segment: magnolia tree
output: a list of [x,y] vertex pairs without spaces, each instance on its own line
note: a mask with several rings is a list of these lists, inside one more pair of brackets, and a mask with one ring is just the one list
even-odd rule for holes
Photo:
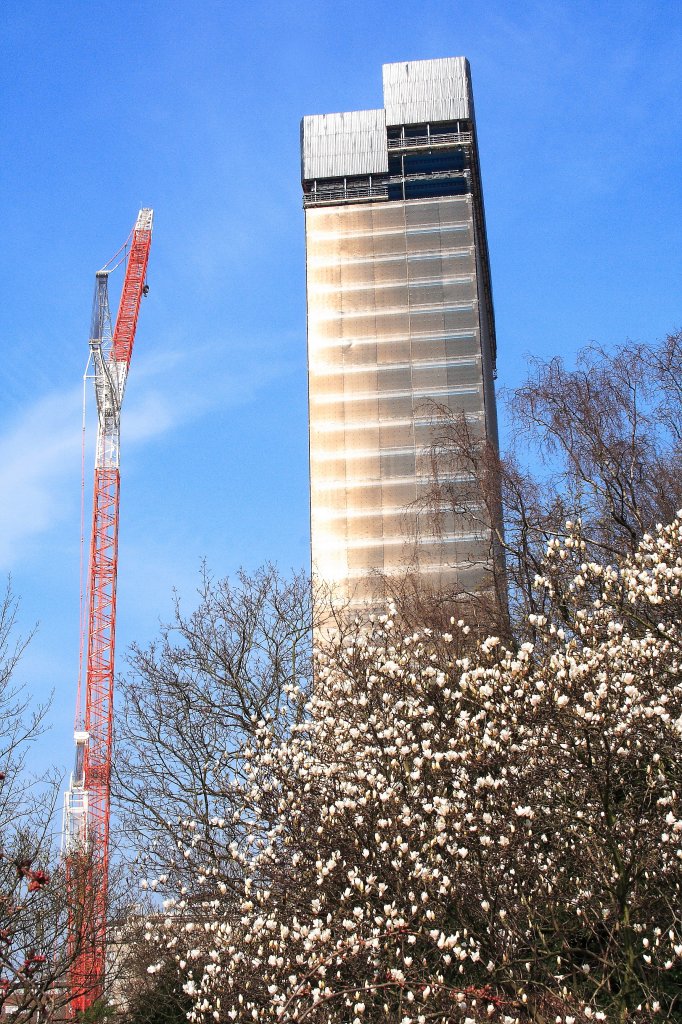
[[[587,562],[580,524],[570,524],[563,538],[551,543],[536,581],[544,613],[532,616],[533,641],[509,650],[493,636],[481,643],[461,620],[445,631],[404,629],[398,612],[320,646],[313,697],[304,698],[304,715],[280,708],[290,726],[267,717],[259,721],[245,750],[243,773],[226,789],[225,812],[204,823],[185,818],[176,840],[195,882],[170,895],[148,928],[150,974],[173,972],[192,1003],[191,1020],[354,1022],[549,1022],[682,1020],[682,625],[682,514],[611,563]],[[298,692],[290,685],[287,699],[295,709]]]

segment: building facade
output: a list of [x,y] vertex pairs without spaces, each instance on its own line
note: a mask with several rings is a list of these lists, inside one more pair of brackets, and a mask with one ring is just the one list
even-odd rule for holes
[[362,605],[380,598],[382,577],[399,575],[410,569],[426,576],[434,590],[469,593],[481,586],[483,568],[490,555],[490,530],[445,511],[438,530],[425,528],[417,510],[433,473],[425,454],[431,442],[436,406],[465,417],[473,430],[497,443],[494,373],[496,348],[490,276],[469,64],[462,57],[384,65],[383,70],[384,108],[304,117],[301,132],[303,197],[306,241],[312,561],[314,576],[331,586],[338,600]]

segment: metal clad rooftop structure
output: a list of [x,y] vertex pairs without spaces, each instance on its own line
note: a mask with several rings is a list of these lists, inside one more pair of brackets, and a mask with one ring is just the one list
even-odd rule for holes
[[395,63],[383,65],[384,102],[387,125],[416,124],[441,121],[473,119],[468,61],[463,57]]
[[319,115],[305,116],[302,122],[302,179],[305,180],[387,173],[388,165],[385,112],[381,109]]

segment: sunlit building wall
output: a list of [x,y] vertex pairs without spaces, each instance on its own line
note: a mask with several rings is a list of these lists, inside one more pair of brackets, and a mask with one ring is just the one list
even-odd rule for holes
[[312,558],[314,575],[332,586],[339,599],[363,604],[379,596],[378,575],[401,575],[409,567],[428,577],[434,589],[466,593],[480,588],[490,553],[490,532],[470,519],[446,514],[437,531],[424,528],[418,502],[433,479],[425,453],[431,441],[434,403],[466,416],[472,429],[498,442],[494,390],[495,341],[489,267],[469,67],[464,57],[384,65],[384,109],[304,117],[302,124],[302,175],[304,196],[307,274]]

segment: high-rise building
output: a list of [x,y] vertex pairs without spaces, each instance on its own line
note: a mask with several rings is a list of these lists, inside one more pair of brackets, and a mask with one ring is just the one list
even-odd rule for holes
[[465,416],[473,430],[497,443],[494,373],[496,349],[490,275],[469,64],[463,57],[383,65],[383,109],[305,116],[302,122],[302,171],[307,273],[312,558],[314,575],[332,586],[338,598],[356,604],[378,598],[378,575],[397,575],[410,567],[428,576],[434,589],[470,593],[482,585],[482,568],[490,557],[490,531],[450,511],[437,531],[417,529],[417,506],[432,478],[424,453],[431,442],[435,405]]

